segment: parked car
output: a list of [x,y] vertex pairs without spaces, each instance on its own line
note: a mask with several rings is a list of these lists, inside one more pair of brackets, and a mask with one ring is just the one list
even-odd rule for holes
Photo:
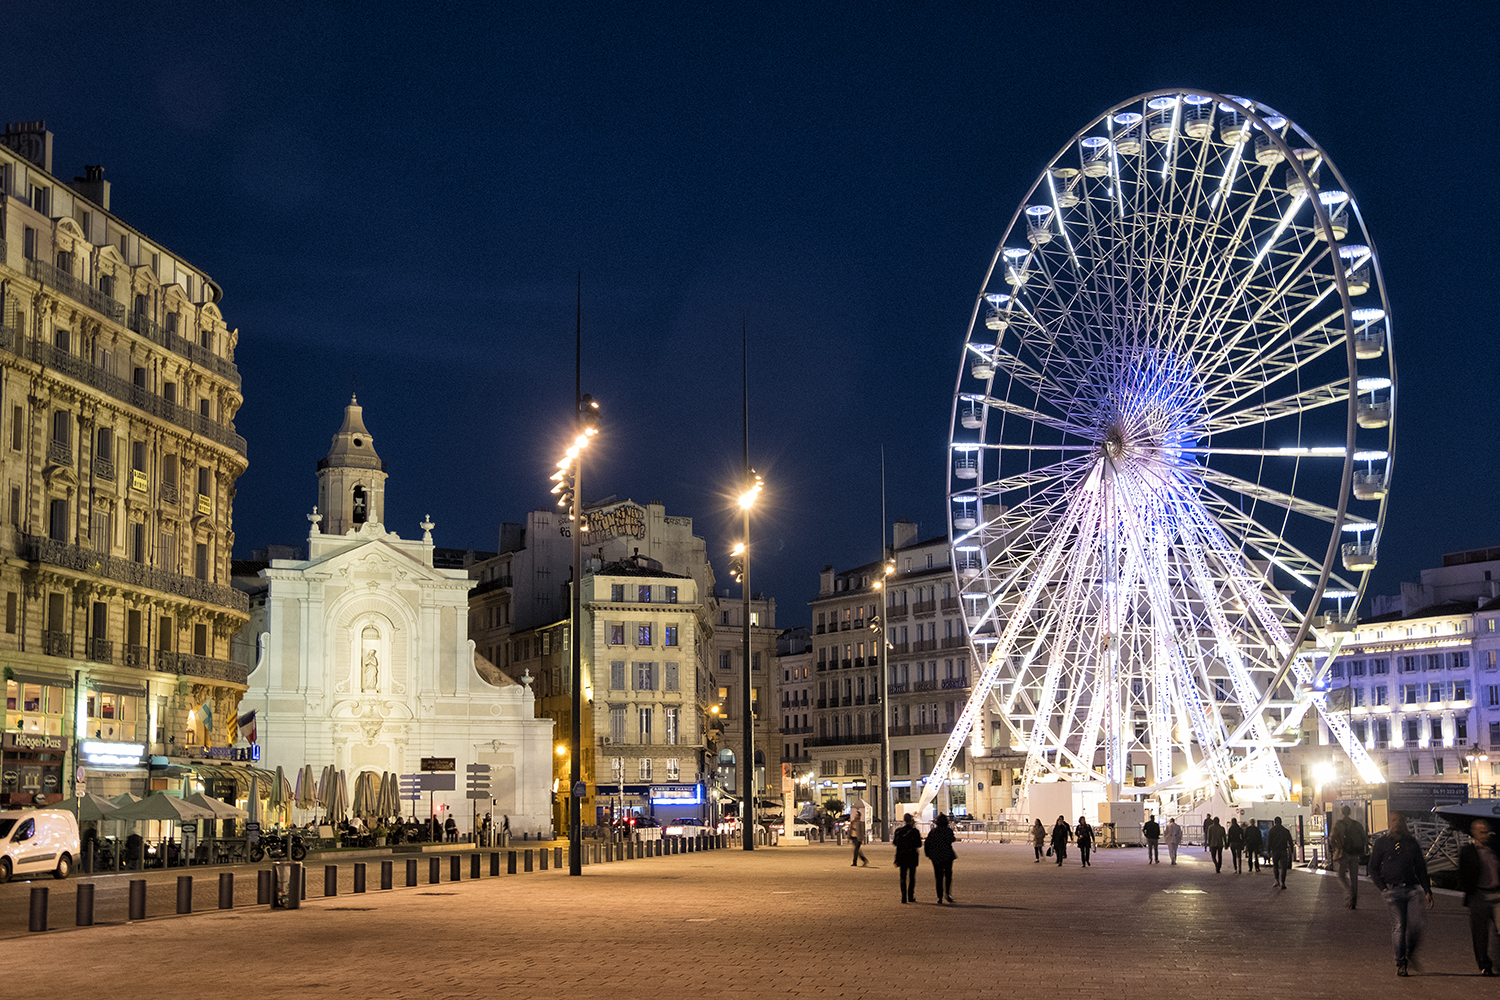
[[678,818],[671,821],[664,830],[666,836],[695,836],[707,831],[702,820],[695,818]]
[[14,876],[50,873],[56,878],[63,879],[69,875],[80,850],[80,833],[74,814],[61,810],[0,810],[0,884]]

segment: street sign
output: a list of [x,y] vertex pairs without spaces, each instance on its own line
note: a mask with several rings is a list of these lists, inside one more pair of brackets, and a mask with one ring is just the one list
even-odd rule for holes
[[431,791],[450,791],[456,789],[456,775],[451,773],[435,773],[431,774],[408,774],[399,776],[399,782],[403,797],[415,797],[416,793]]
[[456,770],[456,758],[422,757],[419,768],[424,772],[452,772]]
[[474,800],[491,798],[491,782],[490,777],[491,765],[480,763],[471,763],[466,766],[467,787],[466,798]]
[[586,783],[580,780],[572,787],[572,797],[581,799],[586,798]]
[[491,765],[483,763],[471,763],[466,765],[466,771],[470,774],[489,774],[491,771]]

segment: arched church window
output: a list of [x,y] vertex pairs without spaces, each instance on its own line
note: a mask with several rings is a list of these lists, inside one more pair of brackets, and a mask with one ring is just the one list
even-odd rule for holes
[[352,501],[352,523],[361,524],[366,522],[368,510],[366,492],[363,486],[358,485],[353,488]]

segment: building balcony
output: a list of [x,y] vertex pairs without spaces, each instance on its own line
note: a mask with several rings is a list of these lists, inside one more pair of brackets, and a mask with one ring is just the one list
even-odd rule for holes
[[26,272],[29,277],[55,289],[117,323],[123,323],[126,313],[124,305],[105,293],[67,272],[40,260],[27,260]]
[[28,561],[75,571],[84,574],[101,577],[136,587],[151,589],[226,608],[245,614],[249,612],[248,596],[244,592],[212,582],[165,571],[126,559],[104,555],[92,550],[36,536],[20,535],[17,554]]
[[912,735],[911,731],[912,727],[909,725],[895,725],[889,727],[889,736],[893,738],[898,737],[906,737]]
[[949,678],[942,680],[942,690],[955,690],[966,689],[970,686],[967,676],[961,677]]
[[856,669],[861,669],[866,665],[866,661],[864,657],[856,657],[853,662],[853,667]]
[[893,604],[887,606],[887,620],[905,620],[909,614],[908,605],[904,604]]
[[826,625],[821,623],[815,626],[815,634],[821,635],[826,633]]
[[853,663],[852,659],[843,659],[841,662],[842,669],[849,669],[852,667]]
[[96,457],[93,462],[93,468],[96,478],[107,481],[113,482],[116,478],[115,467],[113,461],[103,458]]
[[114,644],[111,640],[95,637],[88,637],[86,641],[87,659],[98,663],[114,663]]
[[852,696],[846,696],[842,698],[840,707],[852,707],[853,704],[853,700]]
[[912,692],[927,692],[937,690],[939,685],[938,680],[921,680],[912,683]]
[[850,621],[846,620],[840,623],[840,630],[845,631],[849,630],[851,627]]
[[962,636],[955,636],[953,637],[945,637],[940,641],[942,649],[951,649],[964,647],[966,644],[966,638]]
[[903,682],[901,683],[893,683],[888,686],[888,694],[893,695],[907,694],[910,689],[910,682]]
[[946,734],[952,731],[954,723],[931,723],[919,723],[911,726],[911,735],[925,735]]
[[937,639],[929,639],[927,640],[922,640],[912,643],[912,652],[928,652],[937,650]]
[[959,599],[955,597],[941,598],[940,607],[945,612],[958,610],[959,604]]
[[168,401],[133,383],[50,344],[12,336],[8,343],[0,337],[0,347],[20,357],[52,369],[152,415],[230,448],[242,455],[248,454],[245,439],[234,431],[231,425],[220,424],[197,412]]
[[905,642],[899,643],[892,643],[889,648],[890,654],[905,654],[909,652],[909,643]]
[[866,702],[866,696],[862,695],[857,695],[854,699],[854,705],[859,706],[863,706]]
[[805,747],[828,747],[866,745],[873,745],[879,742],[879,735],[863,736],[842,735],[840,736],[818,737],[809,737],[803,741]]
[[783,735],[804,735],[809,734],[813,731],[811,726],[803,727],[785,727],[780,730]]
[[[176,485],[163,483],[160,489],[160,498],[162,503],[170,505],[177,505],[179,498],[179,491]],[[144,480],[144,473],[142,477]]]
[[156,653],[155,671],[167,673],[172,673],[228,682],[243,685],[247,684],[248,668],[241,664],[197,655],[161,650]]
[[71,658],[73,654],[72,632],[68,632],[49,630],[43,630],[43,651],[45,655]]
[[816,708],[820,709],[824,709],[828,707],[826,698],[819,698],[816,703]]
[[935,601],[927,601],[925,602],[917,602],[911,605],[913,615],[919,615],[936,613],[937,605]]
[[229,381],[237,388],[241,386],[241,376],[233,363],[215,354],[210,350],[169,331],[144,314],[129,311],[124,323],[133,331],[215,373]]
[[55,465],[68,466],[72,465],[72,450],[71,445],[68,441],[49,440],[48,445],[48,461]]

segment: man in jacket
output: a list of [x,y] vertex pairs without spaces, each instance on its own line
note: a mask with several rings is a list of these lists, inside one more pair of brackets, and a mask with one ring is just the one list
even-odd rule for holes
[[848,828],[853,850],[851,866],[868,865],[868,860],[862,850],[862,845],[865,839],[865,824],[860,810],[855,810]]
[[1182,827],[1176,823],[1175,819],[1170,818],[1164,832],[1164,839],[1169,853],[1170,865],[1177,865],[1177,853],[1182,841]]
[[1258,824],[1252,821],[1248,821],[1243,827],[1243,838],[1246,861],[1246,870],[1258,873],[1261,869],[1260,863],[1263,846],[1263,839]]
[[1233,869],[1235,873],[1240,873],[1242,869],[1243,838],[1244,830],[1236,818],[1232,818],[1226,833],[1226,842],[1231,854]]
[[1352,818],[1350,806],[1343,806],[1342,818],[1334,824],[1329,840],[1329,853],[1340,882],[1345,885],[1347,907],[1355,910],[1357,903],[1360,861],[1367,847],[1367,836],[1362,824]]
[[1205,841],[1210,857],[1214,864],[1216,873],[1220,873],[1222,869],[1223,853],[1226,841],[1225,829],[1218,823],[1217,819],[1210,817],[1209,822],[1205,830]]
[[902,903],[915,902],[914,898],[916,871],[920,858],[919,851],[922,846],[922,838],[911,813],[905,813],[902,825],[892,836],[892,842],[895,849],[895,864],[898,868],[902,892]]
[[1148,853],[1148,863],[1159,863],[1158,843],[1161,833],[1160,825],[1155,821],[1154,815],[1148,815],[1147,819],[1142,828],[1143,835],[1146,841]]
[[1458,876],[1459,887],[1464,893],[1464,902],[1468,910],[1474,954],[1482,976],[1495,976],[1495,955],[1500,952],[1500,935],[1496,922],[1496,908],[1500,903],[1500,860],[1494,848],[1488,823],[1481,819],[1473,821],[1470,827],[1471,842],[1460,849]]
[[1398,976],[1405,977],[1419,943],[1425,917],[1424,910],[1433,906],[1431,885],[1421,847],[1406,827],[1404,819],[1399,812],[1390,812],[1387,832],[1376,840],[1372,849],[1369,871],[1372,880],[1387,902],[1392,924],[1392,940]]
[[1294,848],[1294,844],[1290,831],[1283,825],[1280,816],[1273,818],[1273,824],[1267,838],[1267,848],[1271,854],[1273,875],[1281,889],[1286,889],[1286,877],[1291,866]]

